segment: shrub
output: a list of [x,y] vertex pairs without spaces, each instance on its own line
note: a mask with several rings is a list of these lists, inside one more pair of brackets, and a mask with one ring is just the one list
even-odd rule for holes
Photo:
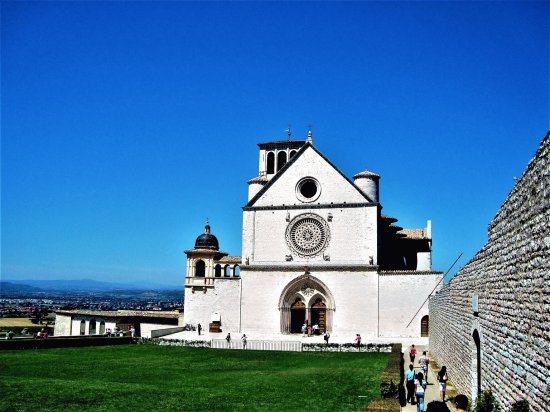
[[530,408],[529,406],[529,402],[526,400],[521,400],[514,402],[511,406],[511,412],[529,412]]
[[394,344],[390,353],[385,370],[382,372],[380,380],[380,391],[383,398],[393,398],[397,397],[401,398],[399,388],[402,387],[403,379],[403,361],[402,363],[403,356],[401,352],[402,348],[401,344]]
[[500,412],[501,410],[500,406],[498,402],[490,390],[486,391],[483,391],[478,397],[474,408],[474,412]]

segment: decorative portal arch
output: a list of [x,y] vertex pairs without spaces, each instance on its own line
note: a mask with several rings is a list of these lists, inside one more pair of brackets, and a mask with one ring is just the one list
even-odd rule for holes
[[[282,292],[279,300],[280,322],[280,327],[281,333],[287,334],[300,332],[302,323],[310,325],[318,324],[321,331],[332,331],[332,322],[335,305],[334,299],[328,287],[321,281],[315,277],[308,274],[304,274],[289,282]],[[298,311],[300,302],[303,304],[303,319]],[[300,330],[296,330],[296,325],[299,323]]]
[[80,325],[80,335],[85,335],[85,328],[86,324],[85,320],[81,320]]
[[428,337],[429,335],[429,315],[426,315],[422,317],[421,322],[421,337]]
[[236,277],[240,277],[240,267],[239,265],[235,265],[233,269],[233,276]]
[[199,260],[196,262],[195,269],[195,277],[205,277],[205,263],[203,260]]
[[226,277],[230,277],[231,275],[231,267],[230,265],[226,265],[224,268],[224,276]]
[[99,333],[100,335],[104,335],[105,333],[105,322],[103,321],[100,322]]
[[96,323],[95,319],[91,319],[89,323],[89,335],[95,335],[96,333]]

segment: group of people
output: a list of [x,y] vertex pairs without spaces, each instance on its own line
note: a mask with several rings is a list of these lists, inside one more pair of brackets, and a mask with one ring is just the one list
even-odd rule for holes
[[310,325],[306,322],[304,322],[301,328],[302,336],[303,337],[307,336],[309,337],[313,335],[318,335],[320,334],[321,330],[318,324],[314,324],[313,326]]
[[[243,350],[247,348],[247,344],[248,338],[246,334],[243,334],[241,338]],[[232,341],[231,335],[229,332],[225,338],[228,344],[228,347],[231,347],[231,339]]]
[[[448,378],[446,365],[441,367],[436,376],[438,382],[440,397],[439,401],[433,401],[429,403],[427,409],[425,409],[425,391],[428,384],[429,359],[425,350],[422,355],[418,360],[418,364],[420,368],[419,372],[415,373],[414,366],[417,350],[413,344],[409,350],[410,365],[405,374],[405,381],[407,393],[407,403],[417,404],[417,412],[426,412],[449,411],[444,402],[445,402],[446,387]],[[458,395],[455,399],[458,411],[463,411],[467,410],[468,398],[464,395]]]

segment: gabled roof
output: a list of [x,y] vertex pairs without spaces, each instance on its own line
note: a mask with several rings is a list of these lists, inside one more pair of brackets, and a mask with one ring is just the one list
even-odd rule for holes
[[286,163],[284,167],[280,169],[262,189],[243,207],[251,207],[255,204],[257,200],[261,198],[265,192],[269,190],[273,185],[303,154],[308,148],[312,149],[349,183],[368,203],[375,203],[364,193],[337,167],[325,156],[317,149],[313,146],[311,142],[306,141],[305,143],[291,159]]

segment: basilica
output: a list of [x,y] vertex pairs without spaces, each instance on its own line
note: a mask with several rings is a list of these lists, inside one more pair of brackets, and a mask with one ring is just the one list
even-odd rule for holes
[[187,251],[184,322],[190,324],[200,324],[211,332],[229,332],[268,336],[301,333],[302,324],[317,325],[321,332],[328,331],[334,336],[354,336],[359,333],[366,339],[414,338],[428,335],[429,320],[427,298],[442,279],[442,272],[431,270],[432,237],[430,220],[425,228],[405,229],[396,225],[397,219],[383,214],[379,193],[379,175],[367,170],[361,171],[349,179],[314,146],[311,131],[306,140],[273,141],[259,144],[259,175],[248,181],[248,201],[243,207],[242,256],[230,256],[221,250],[209,224],[196,240],[194,248]]

